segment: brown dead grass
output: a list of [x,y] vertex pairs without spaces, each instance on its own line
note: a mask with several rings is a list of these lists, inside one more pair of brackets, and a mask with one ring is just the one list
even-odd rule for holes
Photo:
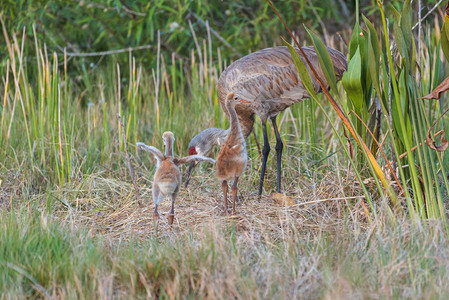
[[[138,208],[132,185],[126,176],[122,176],[123,180],[93,176],[87,177],[84,183],[76,182],[54,193],[62,200],[57,204],[56,215],[63,220],[73,222],[74,226],[84,227],[88,226],[91,234],[113,239],[127,240],[133,238],[143,239],[156,234],[160,237],[201,231],[204,227],[227,226],[232,222],[242,234],[251,232],[256,229],[270,231],[273,237],[281,235],[285,225],[294,220],[295,226],[303,227],[307,231],[333,229],[342,225],[342,215],[346,212],[354,221],[367,223],[366,214],[363,207],[364,197],[357,184],[343,186],[346,180],[330,170],[319,183],[314,183],[314,178],[288,176],[284,181],[288,202],[286,206],[279,199],[284,196],[266,192],[259,198],[256,192],[258,183],[251,175],[257,171],[247,170],[239,183],[239,200],[236,204],[237,214],[232,216],[225,215],[221,185],[214,177],[212,169],[196,171],[188,188],[182,187],[175,204],[175,220],[172,226],[168,225],[167,220],[170,203],[169,199],[164,200],[159,207],[161,217],[157,225],[152,218],[154,206],[151,195],[151,186],[152,178],[148,179],[148,171],[143,168],[137,168],[139,189],[144,208]],[[266,187],[274,186],[275,174],[269,172]],[[295,169],[286,168],[287,172]]]

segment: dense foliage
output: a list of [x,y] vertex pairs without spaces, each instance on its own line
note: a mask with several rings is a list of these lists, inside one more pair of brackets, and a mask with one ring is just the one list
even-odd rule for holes
[[[49,54],[55,51],[61,54],[64,48],[69,52],[93,52],[145,45],[157,45],[157,30],[161,35],[161,45],[166,53],[175,52],[178,57],[190,58],[190,49],[196,48],[189,22],[198,36],[207,37],[206,21],[218,35],[210,34],[215,47],[219,47],[224,58],[235,58],[252,50],[263,48],[280,42],[280,36],[285,34],[266,1],[250,0],[243,1],[171,0],[150,1],[100,0],[50,0],[41,1],[25,0],[3,0],[1,6],[7,32],[20,34],[24,27],[28,36],[33,37],[32,24],[36,26],[39,41],[47,44]],[[310,0],[274,1],[285,20],[300,36],[304,37],[302,23],[322,33],[325,29],[331,34],[350,28],[355,19],[355,1],[331,0],[316,1]],[[376,1],[372,0],[361,1],[362,13],[379,17]],[[155,62],[155,51],[141,51],[133,54],[152,66]],[[6,45],[0,42],[0,53],[3,63],[7,52]],[[389,3],[400,8],[402,1],[394,0]],[[429,7],[424,7],[423,13],[433,5],[433,1],[425,0]],[[30,38],[27,45],[32,52],[33,39]],[[80,60],[86,63],[95,62],[95,58]],[[123,54],[121,59],[126,60],[127,54]]]

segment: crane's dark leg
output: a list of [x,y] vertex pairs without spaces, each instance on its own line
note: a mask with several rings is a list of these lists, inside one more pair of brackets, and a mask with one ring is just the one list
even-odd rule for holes
[[276,137],[276,146],[275,146],[277,157],[277,192],[280,193],[281,183],[281,166],[282,160],[283,144],[276,122],[276,117],[272,117],[274,118],[271,118],[272,124]]
[[193,161],[189,164],[188,170],[185,176],[186,180],[185,181],[185,187],[186,189],[188,185],[191,178],[192,173],[195,168],[197,164],[197,162]]
[[262,121],[264,145],[262,151],[263,156],[262,159],[262,163],[260,175],[259,188],[259,193],[258,191],[259,196],[262,194],[264,178],[265,174],[267,161],[270,150],[270,147],[268,138],[266,125],[266,121]]

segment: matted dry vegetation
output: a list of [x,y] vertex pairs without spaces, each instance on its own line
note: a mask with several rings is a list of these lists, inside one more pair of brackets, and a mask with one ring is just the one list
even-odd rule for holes
[[[101,173],[88,176],[80,181],[74,181],[51,194],[57,199],[55,213],[61,220],[73,222],[77,226],[89,226],[92,234],[114,239],[146,238],[155,235],[162,237],[171,234],[183,234],[196,231],[204,227],[213,227],[217,224],[231,222],[236,225],[239,231],[253,230],[262,226],[268,226],[274,235],[279,235],[283,227],[293,218],[297,226],[312,229],[320,228],[332,219],[327,226],[334,226],[337,219],[341,219],[346,213],[350,212],[349,218],[356,222],[367,223],[368,219],[364,196],[349,170],[330,170],[330,166],[326,164],[312,171],[308,170],[312,177],[301,174],[306,169],[297,169],[294,163],[284,165],[284,194],[270,193],[266,191],[260,198],[255,188],[258,170],[250,167],[259,163],[252,160],[240,182],[239,200],[236,205],[237,215],[225,215],[221,185],[215,177],[213,166],[197,171],[194,175],[188,188],[182,187],[175,204],[175,221],[174,226],[167,225],[167,214],[170,208],[169,198],[162,202],[160,206],[161,217],[156,230],[152,215],[154,208],[151,190],[153,163],[146,161],[147,166],[133,159],[133,164],[137,166],[138,185],[143,208],[138,207],[131,180],[124,165],[120,173],[110,178]],[[270,168],[266,185],[268,189],[274,185],[275,176],[274,170]],[[285,154],[287,159],[295,160],[295,152]]]

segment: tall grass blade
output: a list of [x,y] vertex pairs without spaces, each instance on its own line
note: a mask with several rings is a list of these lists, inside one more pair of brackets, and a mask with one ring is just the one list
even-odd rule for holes
[[[284,25],[287,30],[295,42],[296,46],[297,46],[318,83],[319,83],[322,90],[347,129],[348,129],[350,133],[356,140],[359,145],[365,150],[369,160],[370,161],[375,172],[388,194],[394,205],[400,212],[402,209],[399,204],[397,197],[389,182],[385,176],[382,169],[369,149],[363,141],[359,139],[354,129],[350,123],[348,119],[336,102],[329,93],[324,85],[320,80],[318,76],[316,71],[311,63],[308,59],[301,47],[294,36],[277,11],[272,4],[270,0],[267,1],[275,12]],[[301,73],[302,69],[297,71]]]

